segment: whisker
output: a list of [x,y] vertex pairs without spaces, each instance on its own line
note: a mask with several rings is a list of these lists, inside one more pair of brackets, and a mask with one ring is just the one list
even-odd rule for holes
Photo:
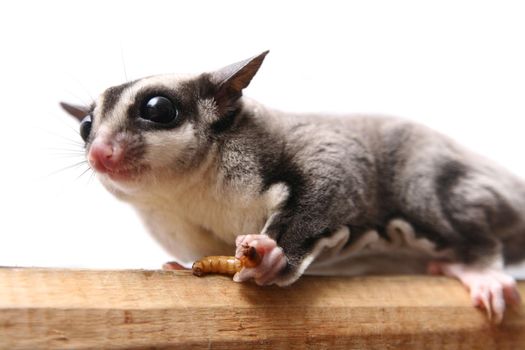
[[[86,91],[83,92],[87,93],[91,101],[86,101],[86,99],[81,97],[77,94],[69,90],[64,89],[65,93],[71,96],[72,98],[73,99],[79,101],[81,105],[88,106],[92,103],[93,103],[93,100],[91,96],[84,87],[81,88]],[[80,85],[79,81],[78,81],[74,79],[76,83]]]
[[129,80],[127,74],[126,66],[124,58],[124,51],[122,46],[120,47],[121,55],[121,59],[123,67],[123,70],[126,84]]
[[90,184],[93,180],[95,176],[95,173],[96,172],[92,171],[88,179],[88,180],[87,184]]
[[58,118],[59,122],[63,125],[64,125],[69,129],[73,131],[76,135],[80,136],[80,132],[78,128],[74,128],[63,120],[63,118]]
[[70,138],[60,134],[54,132],[43,128],[35,127],[35,128],[39,130],[47,133],[51,135],[62,139],[77,146],[81,146],[83,149],[84,145],[84,142],[79,140]]
[[71,169],[73,169],[82,165],[88,163],[87,160],[82,160],[84,161],[81,161],[71,165],[65,167],[52,172],[46,176],[44,177],[47,178],[65,171]]
[[83,159],[84,157],[83,155],[71,154],[53,154],[48,156],[55,158],[53,159],[62,158],[69,158],[69,159],[73,158],[79,159]]
[[[89,106],[90,104],[95,103],[95,98],[94,100],[93,96],[87,87],[76,77],[72,75],[70,75],[69,78],[73,80],[84,92],[84,93],[88,95],[91,101],[92,102],[86,103],[82,103],[86,106]],[[82,101],[84,99],[79,98],[78,99]]]
[[75,156],[85,158],[86,156],[83,152],[65,151],[55,150],[57,151],[51,151],[45,150],[47,151],[43,153],[47,156]]
[[77,152],[80,154],[85,153],[85,149],[84,145],[75,144],[69,141],[61,140],[61,144],[57,144],[57,147],[51,147],[47,148],[45,147],[41,147],[40,150],[45,151],[62,151],[73,152]]
[[67,148],[59,146],[54,146],[56,147],[41,147],[39,148],[43,150],[56,151],[71,151],[75,152],[82,153],[85,151],[84,146],[81,148],[76,148],[78,147],[72,148]]
[[64,149],[58,148],[41,148],[42,151],[45,151],[50,153],[51,154],[71,154],[83,156],[85,154],[84,150],[78,150],[70,149],[62,148]]
[[78,180],[89,171],[93,169],[89,166],[88,165],[87,169],[84,170],[81,174],[77,176],[75,180]]

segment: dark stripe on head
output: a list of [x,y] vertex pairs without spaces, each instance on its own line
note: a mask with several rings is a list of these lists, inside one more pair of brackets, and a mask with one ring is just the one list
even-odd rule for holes
[[104,97],[102,106],[101,107],[101,112],[100,114],[102,119],[114,109],[120,99],[123,92],[125,90],[137,81],[131,81],[126,83],[108,88],[103,94]]

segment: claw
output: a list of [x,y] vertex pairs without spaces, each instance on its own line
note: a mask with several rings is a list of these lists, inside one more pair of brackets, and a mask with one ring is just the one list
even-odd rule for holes
[[494,322],[498,325],[502,321],[505,309],[505,302],[502,287],[499,285],[492,286],[490,291],[491,297],[491,303],[493,311],[494,318]]
[[259,256],[258,261],[259,263],[255,266],[246,265],[241,271],[234,275],[234,281],[241,282],[252,279],[259,285],[266,285],[271,284],[275,281],[279,274],[285,267],[287,263],[287,259],[283,252],[282,248],[278,247],[276,241],[265,235],[246,235],[244,236],[238,236],[236,240],[237,247],[236,252],[236,257],[241,258],[244,256]]
[[500,268],[482,268],[450,263],[434,262],[429,267],[429,272],[433,272],[440,271],[445,275],[458,278],[469,290],[474,306],[485,309],[490,320],[497,324],[501,323],[507,305],[520,305],[521,299],[515,281],[512,277],[506,274]]

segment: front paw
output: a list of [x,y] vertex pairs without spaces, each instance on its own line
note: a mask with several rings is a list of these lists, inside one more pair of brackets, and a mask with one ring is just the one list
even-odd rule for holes
[[287,266],[287,259],[281,247],[278,247],[276,241],[266,235],[257,234],[259,235],[246,235],[238,236],[236,240],[236,258],[242,258],[246,251],[246,247],[253,247],[262,259],[260,263],[255,267],[245,267],[239,272],[235,274],[234,281],[241,282],[253,279],[259,285],[268,285],[274,283],[278,277],[280,272]]

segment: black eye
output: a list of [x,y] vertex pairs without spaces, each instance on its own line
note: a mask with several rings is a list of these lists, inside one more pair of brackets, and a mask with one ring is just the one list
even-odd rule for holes
[[88,116],[84,117],[80,124],[80,134],[85,143],[86,142],[89,137],[91,130],[92,123],[92,119],[91,115],[86,115]]
[[149,99],[146,103],[142,109],[141,114],[141,118],[157,123],[167,124],[175,120],[177,116],[177,110],[173,104],[168,98],[161,96],[156,96]]

